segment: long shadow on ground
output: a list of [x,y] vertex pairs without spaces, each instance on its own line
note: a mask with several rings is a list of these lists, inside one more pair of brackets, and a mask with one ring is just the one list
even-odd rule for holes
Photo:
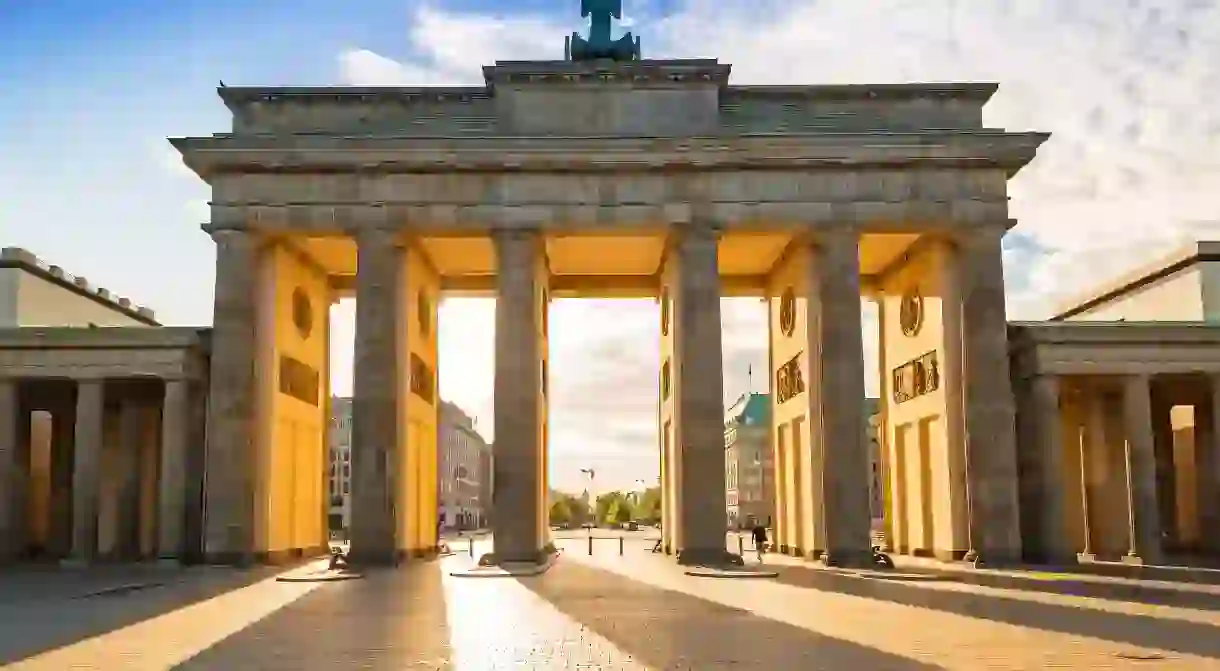
[[285,567],[261,567],[246,569],[211,567],[165,568],[146,566],[102,566],[88,569],[59,570],[45,567],[16,567],[0,577],[0,667],[9,664],[133,625],[251,585],[283,571]]
[[[1027,574],[1001,574],[961,571],[943,571],[925,568],[903,568],[901,573],[912,574],[942,581],[957,582],[993,588],[1049,593],[1070,596],[1104,599],[1152,605],[1201,610],[1220,611],[1220,595],[1211,593],[1133,583],[1106,583],[1093,581],[1061,578],[1047,579],[1035,573]],[[1056,573],[1071,573],[1055,569]]]
[[816,633],[683,593],[643,584],[619,574],[572,562],[561,562],[540,577],[520,580],[521,584],[647,666],[659,669],[704,669],[723,668],[827,670],[855,669],[909,671],[940,668]]
[[205,650],[174,668],[185,670],[270,670],[301,671],[316,669],[447,669],[452,657],[440,571],[435,564],[420,564],[395,570],[371,571],[361,580],[326,583],[292,603]]
[[[943,591],[883,578],[864,577],[813,568],[787,566],[778,568],[780,581],[788,585],[937,610],[974,618],[1145,647],[1176,651],[1182,653],[1220,659],[1220,637],[1213,626],[1171,619],[1100,611],[1065,605],[1055,605],[994,596]],[[951,580],[942,574],[938,580]]]

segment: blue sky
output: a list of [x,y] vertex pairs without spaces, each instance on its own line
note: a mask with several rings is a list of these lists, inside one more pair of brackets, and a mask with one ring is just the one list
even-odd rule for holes
[[[224,131],[229,119],[214,91],[216,84],[478,84],[480,66],[493,60],[560,57],[564,34],[582,26],[577,0],[530,0],[501,5],[471,0],[433,2],[298,0],[152,2],[148,0],[13,0],[0,7],[0,245],[25,247],[55,264],[151,307],[169,324],[210,323],[213,247],[198,227],[207,218],[207,187],[182,166],[164,138]],[[720,0],[634,0],[625,9],[633,30],[643,34],[646,57],[717,57],[734,65],[734,83],[811,83],[974,80],[998,81],[1002,88],[984,114],[992,126],[1052,131],[1055,136],[1011,186],[1013,215],[1021,222],[1008,244],[1009,309],[1013,317],[1039,317],[1054,297],[1080,289],[1148,256],[1194,237],[1214,237],[1220,187],[1220,106],[1201,97],[1220,89],[1220,11],[1215,0],[1021,0]],[[551,419],[556,480],[569,485],[579,467],[596,466],[610,485],[627,486],[637,477],[655,475],[655,305],[586,302],[558,304],[552,318],[556,402]],[[452,301],[443,307],[442,391],[490,424],[490,305]],[[735,394],[748,387],[746,369],[765,367],[765,327],[757,302],[735,301],[725,309],[726,393]],[[351,304],[335,310],[337,390],[349,386]]]

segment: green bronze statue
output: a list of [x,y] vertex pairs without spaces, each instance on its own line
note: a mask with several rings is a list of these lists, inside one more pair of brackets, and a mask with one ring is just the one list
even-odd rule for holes
[[619,61],[640,60],[640,39],[632,35],[629,31],[617,40],[611,40],[611,19],[622,19],[622,0],[581,0],[581,17],[590,17],[589,39],[582,38],[578,33],[573,33],[565,42],[565,59],[571,61],[582,61],[604,59]]

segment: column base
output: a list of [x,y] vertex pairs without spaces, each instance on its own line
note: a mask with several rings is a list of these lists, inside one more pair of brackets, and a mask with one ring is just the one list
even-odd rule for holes
[[58,563],[61,568],[72,570],[88,568],[96,563],[96,560],[87,558],[73,557],[60,559]]
[[401,557],[398,550],[392,549],[364,549],[354,548],[348,551],[347,561],[350,568],[397,567],[401,562]]
[[699,548],[685,548],[677,552],[677,563],[682,566],[706,566],[710,567],[729,566],[744,566],[744,561],[741,555],[728,551],[723,547]]
[[203,563],[209,565],[229,566],[243,568],[253,566],[260,563],[256,553],[243,551],[224,551],[220,552],[205,552]]
[[950,563],[963,561],[968,551],[959,549],[955,550],[935,549],[931,553],[932,557],[942,562]]
[[508,564],[526,564],[541,565],[547,563],[553,555],[558,553],[554,547],[548,544],[548,546],[533,552],[528,551],[522,552],[501,553],[491,552],[482,554],[477,562],[480,567],[501,566]]
[[1031,563],[1040,565],[1053,567],[1058,566],[1074,566],[1081,563],[1081,555],[1070,551],[1057,551],[1046,553],[1040,553],[1036,556],[1031,558]]
[[867,549],[859,549],[851,550],[845,549],[825,551],[820,559],[826,567],[857,569],[862,568],[875,568],[871,547]]
[[985,552],[980,552],[976,550],[968,550],[961,560],[972,565],[976,568],[993,568],[1016,567],[1022,565],[1022,556],[1020,551],[1008,550],[989,550]]

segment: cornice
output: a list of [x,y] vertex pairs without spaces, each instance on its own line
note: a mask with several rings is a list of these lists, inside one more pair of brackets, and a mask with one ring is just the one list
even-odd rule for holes
[[504,136],[473,138],[382,136],[294,135],[290,136],[217,134],[210,137],[173,138],[169,141],[184,155],[186,164],[201,175],[228,172],[446,172],[675,170],[906,167],[922,163],[976,167],[1002,167],[1012,175],[1035,157],[1037,148],[1050,136],[1046,132],[1008,133],[1000,131],[945,132],[907,133],[753,134],[680,138],[612,137],[536,137]]

